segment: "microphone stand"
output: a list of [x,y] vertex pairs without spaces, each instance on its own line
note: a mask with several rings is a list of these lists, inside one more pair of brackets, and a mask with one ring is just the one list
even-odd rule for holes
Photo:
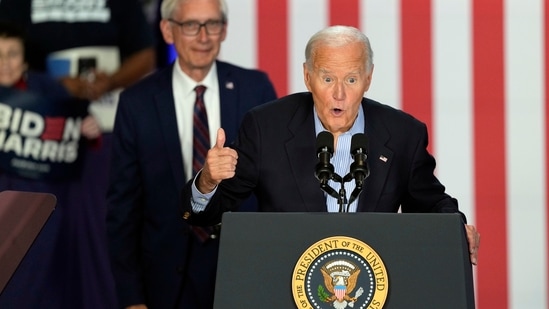
[[340,183],[340,187],[339,191],[337,191],[331,187],[328,183],[329,178],[324,181],[320,180],[320,185],[321,189],[331,196],[337,199],[339,206],[339,213],[348,212],[350,204],[351,204],[357,199],[361,192],[363,188],[365,177],[362,177],[356,181],[356,186],[352,192],[349,200],[347,200],[345,187],[344,186],[345,183],[353,180],[354,178],[353,174],[350,172],[343,178],[336,173],[332,173],[330,180]]
[[[357,199],[361,192],[363,187],[363,182],[358,182],[351,194],[350,198],[347,202],[345,187],[344,189],[344,183],[353,180],[352,176],[353,175],[349,174],[342,178],[340,176],[338,180],[335,179],[333,180],[341,182],[340,183],[339,197],[332,195],[338,199],[339,207],[339,212],[349,212],[349,206]],[[346,207],[343,206],[346,205]]]
[[331,196],[337,199],[339,206],[339,212],[344,212],[344,209],[349,208],[343,206],[347,204],[347,201],[346,192],[344,186],[344,181],[342,177],[335,173],[333,173],[330,179],[340,183],[340,188],[338,192],[334,189],[326,182],[321,181],[320,184],[321,189]]
[[344,209],[349,207],[345,207],[343,206],[347,204],[346,190],[345,190],[343,178],[337,174],[334,173],[334,178],[333,176],[334,181],[336,181],[340,183],[340,187],[339,194],[337,198],[339,206],[339,213],[344,212]]

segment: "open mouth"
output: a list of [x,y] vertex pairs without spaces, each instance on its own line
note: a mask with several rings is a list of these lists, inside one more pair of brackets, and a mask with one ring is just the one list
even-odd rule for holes
[[344,112],[344,110],[338,108],[334,108],[333,107],[332,112],[335,116],[339,116],[343,114]]

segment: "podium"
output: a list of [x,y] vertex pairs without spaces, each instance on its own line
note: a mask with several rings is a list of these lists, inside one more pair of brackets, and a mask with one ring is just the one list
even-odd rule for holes
[[460,214],[336,213],[228,213],[223,215],[214,305],[214,309],[253,308],[332,308],[397,309],[404,308],[441,309],[475,309],[472,267],[469,257],[467,240]]
[[54,209],[56,204],[56,198],[53,194],[15,191],[4,191],[0,193],[0,293],[1,293],[35,239]]

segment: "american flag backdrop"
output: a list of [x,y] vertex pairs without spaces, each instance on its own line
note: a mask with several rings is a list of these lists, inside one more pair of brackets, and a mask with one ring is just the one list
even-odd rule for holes
[[547,308],[548,280],[548,251],[547,178],[549,171],[547,160],[547,139],[548,55],[549,0],[227,0],[229,7],[228,35],[219,58],[248,67],[256,67],[266,71],[274,82],[279,96],[305,90],[302,75],[305,43],[312,34],[328,25],[345,24],[360,28],[367,34],[373,47],[375,68],[371,87],[366,96],[409,112],[429,125],[430,149],[437,159],[437,175],[446,186],[448,193],[458,198],[462,210],[482,234],[479,264],[475,269],[476,308],[485,309],[526,308],[530,309]]

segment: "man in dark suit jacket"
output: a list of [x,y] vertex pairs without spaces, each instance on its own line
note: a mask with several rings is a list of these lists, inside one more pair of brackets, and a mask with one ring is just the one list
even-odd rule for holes
[[[220,129],[216,144],[208,153],[208,162],[194,181],[187,184],[183,193],[183,218],[198,224],[219,222],[222,212],[236,210],[241,200],[254,192],[258,199],[260,210],[268,212],[339,212],[337,197],[323,193],[315,176],[315,166],[319,161],[314,137],[322,131],[329,131],[335,138],[334,148],[335,173],[343,178],[349,172],[352,159],[350,148],[352,135],[365,133],[369,138],[369,154],[367,160],[370,172],[357,201],[348,205],[350,212],[397,212],[400,207],[403,212],[459,213],[457,201],[445,193],[445,188],[434,175],[435,160],[427,151],[428,138],[426,126],[408,114],[363,97],[370,85],[373,69],[372,51],[367,37],[356,28],[340,26],[325,28],[313,36],[307,45],[304,72],[305,82],[310,92],[294,94],[252,109],[243,120],[237,140],[231,147],[224,147],[223,129]],[[479,236],[474,226],[466,225],[470,245],[471,261],[476,265]],[[346,192],[354,191],[355,183],[345,184]],[[332,180],[328,183],[337,190],[339,185]]]
[[[274,89],[266,74],[260,71],[244,69],[227,63],[215,60],[226,32],[226,6],[222,0],[165,0],[162,4],[162,16],[161,29],[166,42],[175,46],[178,56],[173,66],[159,71],[121,93],[115,122],[110,183],[107,199],[109,208],[107,223],[112,264],[120,307],[125,308],[138,308],[161,309],[172,308],[211,309],[213,305],[218,239],[211,237],[203,242],[191,231],[191,227],[180,217],[181,189],[192,176],[191,161],[187,158],[192,157],[192,141],[192,113],[195,96],[193,92],[194,85],[206,85],[204,100],[218,101],[218,106],[207,110],[210,129],[215,137],[215,129],[220,126],[225,127],[228,140],[234,140],[244,113],[253,107],[276,98]],[[217,117],[219,125],[214,126]]]

